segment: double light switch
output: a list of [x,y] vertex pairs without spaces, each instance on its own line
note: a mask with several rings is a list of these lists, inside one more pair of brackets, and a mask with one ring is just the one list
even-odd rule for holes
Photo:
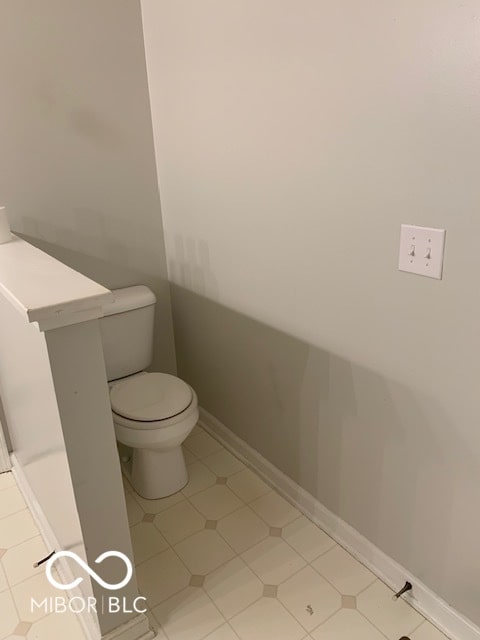
[[401,224],[401,230],[399,264],[399,270],[405,271],[438,279],[442,279],[443,259],[445,240],[445,230]]

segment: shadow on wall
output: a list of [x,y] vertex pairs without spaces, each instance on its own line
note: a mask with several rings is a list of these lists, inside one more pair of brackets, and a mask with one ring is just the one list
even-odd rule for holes
[[454,427],[436,401],[394,380],[386,379],[376,372],[258,322],[179,286],[171,284],[178,373],[197,390],[200,405],[266,458],[389,555],[447,598],[453,558],[451,528],[454,503],[464,478],[451,472],[452,459],[460,460],[474,474],[475,457],[456,439],[456,452],[447,437]]

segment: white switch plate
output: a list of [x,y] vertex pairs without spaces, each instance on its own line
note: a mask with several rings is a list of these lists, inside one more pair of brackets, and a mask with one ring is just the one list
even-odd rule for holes
[[445,229],[428,228],[402,224],[401,229],[399,263],[399,270],[405,271],[438,279],[442,279],[443,259],[445,240]]

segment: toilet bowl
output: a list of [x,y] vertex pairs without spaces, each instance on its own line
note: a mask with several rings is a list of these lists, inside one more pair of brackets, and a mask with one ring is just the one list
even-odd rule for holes
[[103,306],[104,317],[100,319],[100,328],[116,438],[118,442],[132,449],[131,459],[121,467],[137,493],[147,499],[163,498],[180,490],[189,481],[181,445],[196,424],[198,417],[197,395],[187,383],[175,376],[166,373],[146,372],[152,361],[156,297],[149,288],[139,285],[111,291],[113,300]]
[[132,449],[131,466],[124,469],[136,492],[144,498],[155,499],[168,496],[180,490],[189,481],[181,445],[198,421],[198,411],[197,396],[192,388],[177,377],[162,373],[149,373],[144,372],[115,383],[111,386],[110,397],[116,437],[119,442]]

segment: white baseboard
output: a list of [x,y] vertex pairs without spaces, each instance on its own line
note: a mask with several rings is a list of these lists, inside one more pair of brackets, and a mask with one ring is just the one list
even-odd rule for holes
[[287,476],[205,410],[200,408],[200,425],[234,454],[250,467],[263,479],[356,558],[366,566],[383,582],[396,591],[408,580],[413,584],[413,594],[406,594],[405,599],[427,619],[449,637],[455,640],[480,640],[480,628],[459,613],[407,570],[383,552],[352,527],[326,508],[315,498]]
[[[102,637],[97,620],[86,610],[77,614],[84,633],[87,640],[152,640],[156,636],[150,628],[149,620],[145,614],[140,614],[125,623]],[[30,486],[20,463],[13,452],[11,458],[13,475],[44,541],[48,549],[55,550],[60,550],[61,546],[43,511],[40,504]],[[65,558],[59,558],[55,563],[55,568],[58,572],[61,579],[65,584],[72,582],[75,578]],[[85,594],[77,587],[66,592],[70,599],[76,597],[84,598]]]

